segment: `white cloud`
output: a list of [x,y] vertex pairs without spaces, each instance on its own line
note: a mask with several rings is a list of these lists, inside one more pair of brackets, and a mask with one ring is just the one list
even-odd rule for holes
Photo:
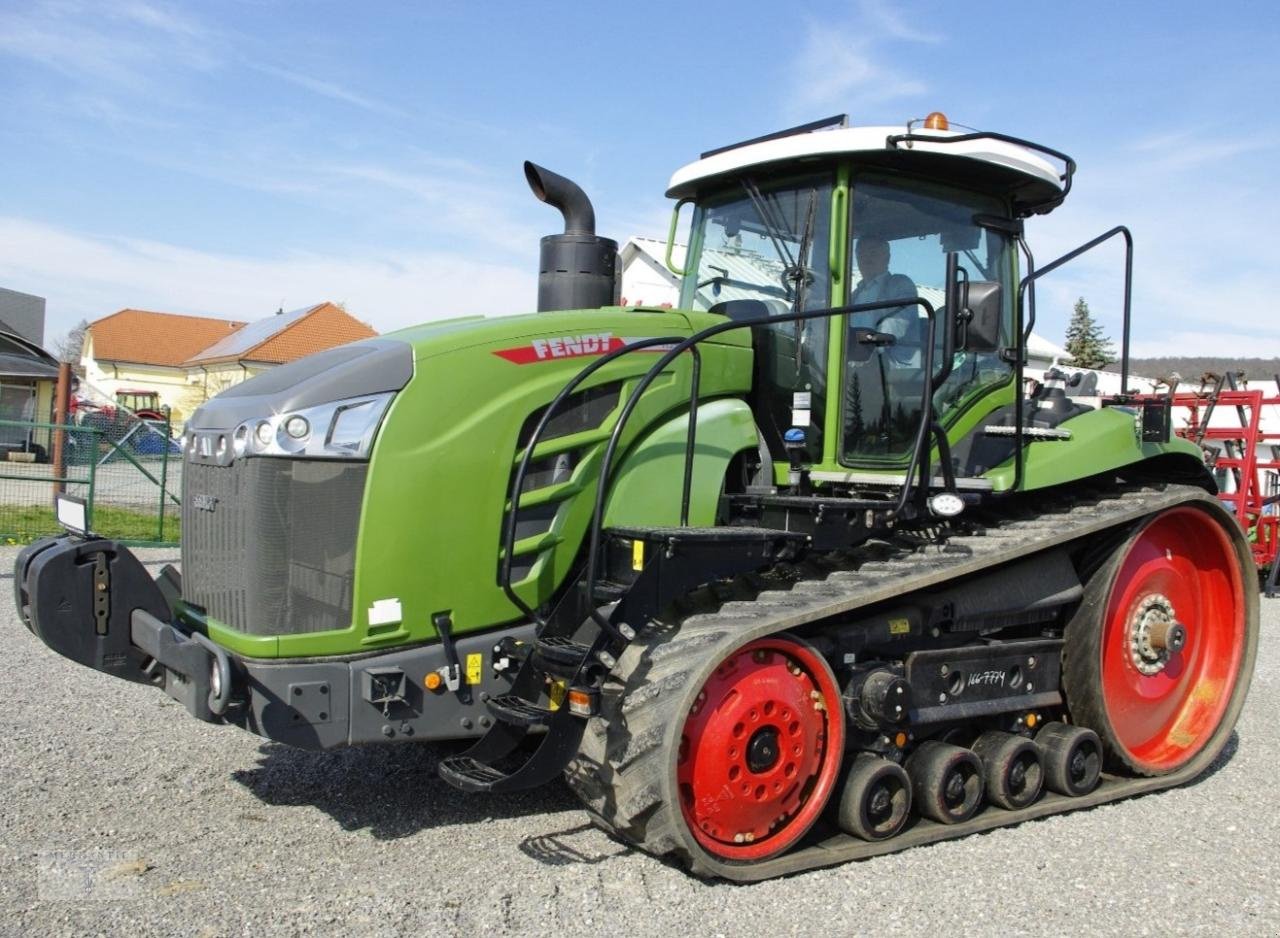
[[812,116],[813,111],[821,108],[858,113],[892,100],[921,96],[929,88],[925,82],[890,62],[883,50],[890,43],[937,43],[940,37],[915,29],[894,9],[879,0],[867,0],[859,5],[855,22],[844,26],[810,20],[806,23],[804,39],[791,65],[790,89],[786,99],[789,107]]
[[933,44],[941,42],[941,36],[918,28],[906,21],[899,9],[882,0],[864,0],[859,6],[862,16],[881,33],[894,39]]
[[1136,141],[1129,148],[1143,155],[1141,159],[1144,172],[1153,170],[1174,172],[1197,168],[1209,163],[1220,165],[1241,155],[1276,149],[1280,144],[1280,139],[1274,134],[1253,130],[1243,135],[1237,135],[1234,131],[1219,133],[1201,129],[1183,129]]
[[196,21],[155,5],[136,3],[115,9],[77,3],[45,3],[17,11],[0,12],[0,53],[30,60],[39,67],[51,69],[98,91],[104,83],[138,92],[160,94],[167,89],[157,73],[179,67],[185,70],[214,68],[219,61],[212,51],[211,38]]
[[[1081,168],[1068,203],[1047,218],[1030,221],[1028,237],[1041,265],[1118,223],[1127,224],[1135,238],[1133,328],[1133,354],[1210,354],[1265,356],[1280,354],[1280,319],[1275,310],[1276,276],[1273,228],[1280,206],[1259,148],[1226,141],[1207,129],[1180,130],[1092,156],[1081,152]],[[1039,291],[1040,332],[1059,341],[1074,301],[1082,295],[1118,345],[1121,329],[1123,256],[1118,243],[1087,255],[1047,277]],[[1189,175],[1183,171],[1199,160],[1213,160],[1217,170]]]
[[327,299],[342,303],[355,315],[383,332],[415,323],[472,314],[497,315],[532,311],[536,297],[536,268],[486,262],[444,251],[394,252],[339,257],[297,252],[277,257],[250,257],[200,251],[161,242],[89,235],[19,218],[0,217],[0,281],[13,288],[47,297],[48,303],[47,335],[64,332],[80,318],[93,320],[125,306],[250,320],[268,315],[278,307],[292,308]]
[[393,106],[353,91],[339,84],[275,66],[255,63],[250,66],[259,71],[290,83],[324,97],[346,103],[371,112],[393,117],[404,117],[404,112]]

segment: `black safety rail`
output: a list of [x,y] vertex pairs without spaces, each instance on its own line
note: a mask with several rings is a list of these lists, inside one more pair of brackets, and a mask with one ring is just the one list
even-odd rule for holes
[[[519,502],[534,452],[546,428],[563,404],[586,379],[606,365],[629,353],[645,349],[672,345],[681,341],[680,335],[642,339],[614,350],[592,361],[568,382],[546,407],[527,442],[512,483],[509,511],[504,525],[500,574],[500,584],[510,601],[541,628],[547,624],[542,616],[515,592],[511,578]],[[694,349],[695,375],[700,375],[700,354]]]
[[1063,152],[1017,137],[996,132],[976,131],[970,133],[941,136],[933,134],[911,132],[891,135],[886,138],[886,146],[894,150],[904,144],[909,148],[916,142],[935,144],[953,144],[987,140],[1006,143],[1027,149],[1061,162],[1063,167],[1058,176],[1063,186],[1061,193],[1051,200],[1032,206],[1034,211],[1042,211],[1060,204],[1070,191],[1077,166],[1073,158]]
[[[1129,362],[1133,253],[1133,240],[1131,232],[1124,226],[1117,226],[1037,269],[1030,269],[1020,282],[1016,307],[1019,344],[1015,360],[1015,381],[1020,401],[1024,378],[1025,348],[1035,321],[1034,283],[1040,278],[1118,235],[1123,237],[1126,246],[1124,284],[1121,390],[1120,398],[1124,399],[1128,394],[1127,386]],[[1023,482],[1024,464],[1024,408],[1020,405],[1015,408],[1015,429],[1014,446],[1015,474],[1010,493],[1019,491]],[[1034,262],[1024,240],[1019,236],[1018,242],[1031,267]],[[1024,316],[1029,291],[1030,319]]]
[[[937,374],[933,373],[937,323],[935,307],[920,297],[841,306],[746,321],[729,320],[706,328],[684,339],[666,337],[633,343],[594,361],[575,377],[548,407],[528,443],[512,488],[513,499],[517,498],[533,450],[555,410],[584,379],[604,365],[634,351],[666,345],[671,346],[635,386],[619,414],[601,461],[588,539],[587,567],[583,591],[590,601],[597,587],[604,509],[612,467],[625,427],[644,393],[654,381],[676,358],[707,340],[724,333],[768,323],[800,322],[915,305],[924,309],[928,323],[922,355],[923,372],[934,377],[923,385],[921,418],[901,490],[885,520],[890,520],[902,514],[910,501],[915,477],[919,474],[920,491],[927,492],[929,486],[931,437],[939,440],[945,457],[946,441],[937,422],[933,406],[934,393],[950,374],[955,339],[951,329],[944,330],[943,365]],[[696,446],[696,416],[700,395],[700,361],[695,356],[689,399],[689,428],[687,434],[681,498],[681,526],[687,525],[694,451]],[[510,582],[510,558],[514,542],[514,521],[509,516],[505,535],[501,585],[519,608],[541,625],[545,620],[516,596]],[[601,630],[622,641],[630,640],[592,606],[590,616]],[[948,487],[954,487],[948,460],[943,473]]]

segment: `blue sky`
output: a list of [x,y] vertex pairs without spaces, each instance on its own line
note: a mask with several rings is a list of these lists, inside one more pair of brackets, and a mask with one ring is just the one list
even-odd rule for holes
[[[1272,3],[1030,3],[1014,5],[902,2],[506,3],[158,2],[0,2],[0,285],[48,297],[48,334],[128,306],[249,319],[328,298],[382,329],[461,314],[518,312],[533,308],[538,237],[556,229],[557,215],[529,195],[519,165],[530,158],[580,182],[595,201],[602,234],[665,236],[669,205],[662,194],[671,172],[707,148],[842,111],[858,124],[900,123],[939,108],[963,124],[1020,135],[1073,154],[1081,165],[1070,203],[1028,226],[1041,262],[1118,222],[1130,224],[1137,240],[1134,351],[1138,354],[1280,354],[1280,200],[1277,196],[1280,13]],[[1115,337],[1119,332],[1119,252],[1111,251],[1045,285],[1040,298],[1041,332],[1059,342],[1074,298],[1082,293]]]

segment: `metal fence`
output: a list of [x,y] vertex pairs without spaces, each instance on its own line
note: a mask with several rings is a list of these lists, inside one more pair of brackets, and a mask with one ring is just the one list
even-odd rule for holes
[[[60,530],[53,513],[53,496],[58,490],[85,500],[92,532],[128,542],[172,544],[180,539],[181,452],[166,414],[161,420],[143,419],[123,408],[82,413],[77,422],[60,424],[0,419],[0,538],[11,543],[22,543]],[[61,436],[62,463],[55,463],[56,442]]]

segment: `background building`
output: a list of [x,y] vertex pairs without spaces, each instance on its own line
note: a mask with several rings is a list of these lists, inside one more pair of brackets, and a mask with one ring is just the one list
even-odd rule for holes
[[0,331],[15,334],[38,347],[43,346],[45,321],[46,303],[45,298],[0,287]]
[[160,312],[126,309],[88,324],[81,361],[88,390],[108,399],[120,400],[137,410],[136,401],[154,393],[157,405],[169,406],[174,424],[180,426],[201,403],[223,390],[267,369],[319,351],[378,334],[335,303],[325,302],[289,312],[282,312],[248,324],[215,318],[186,316]]

